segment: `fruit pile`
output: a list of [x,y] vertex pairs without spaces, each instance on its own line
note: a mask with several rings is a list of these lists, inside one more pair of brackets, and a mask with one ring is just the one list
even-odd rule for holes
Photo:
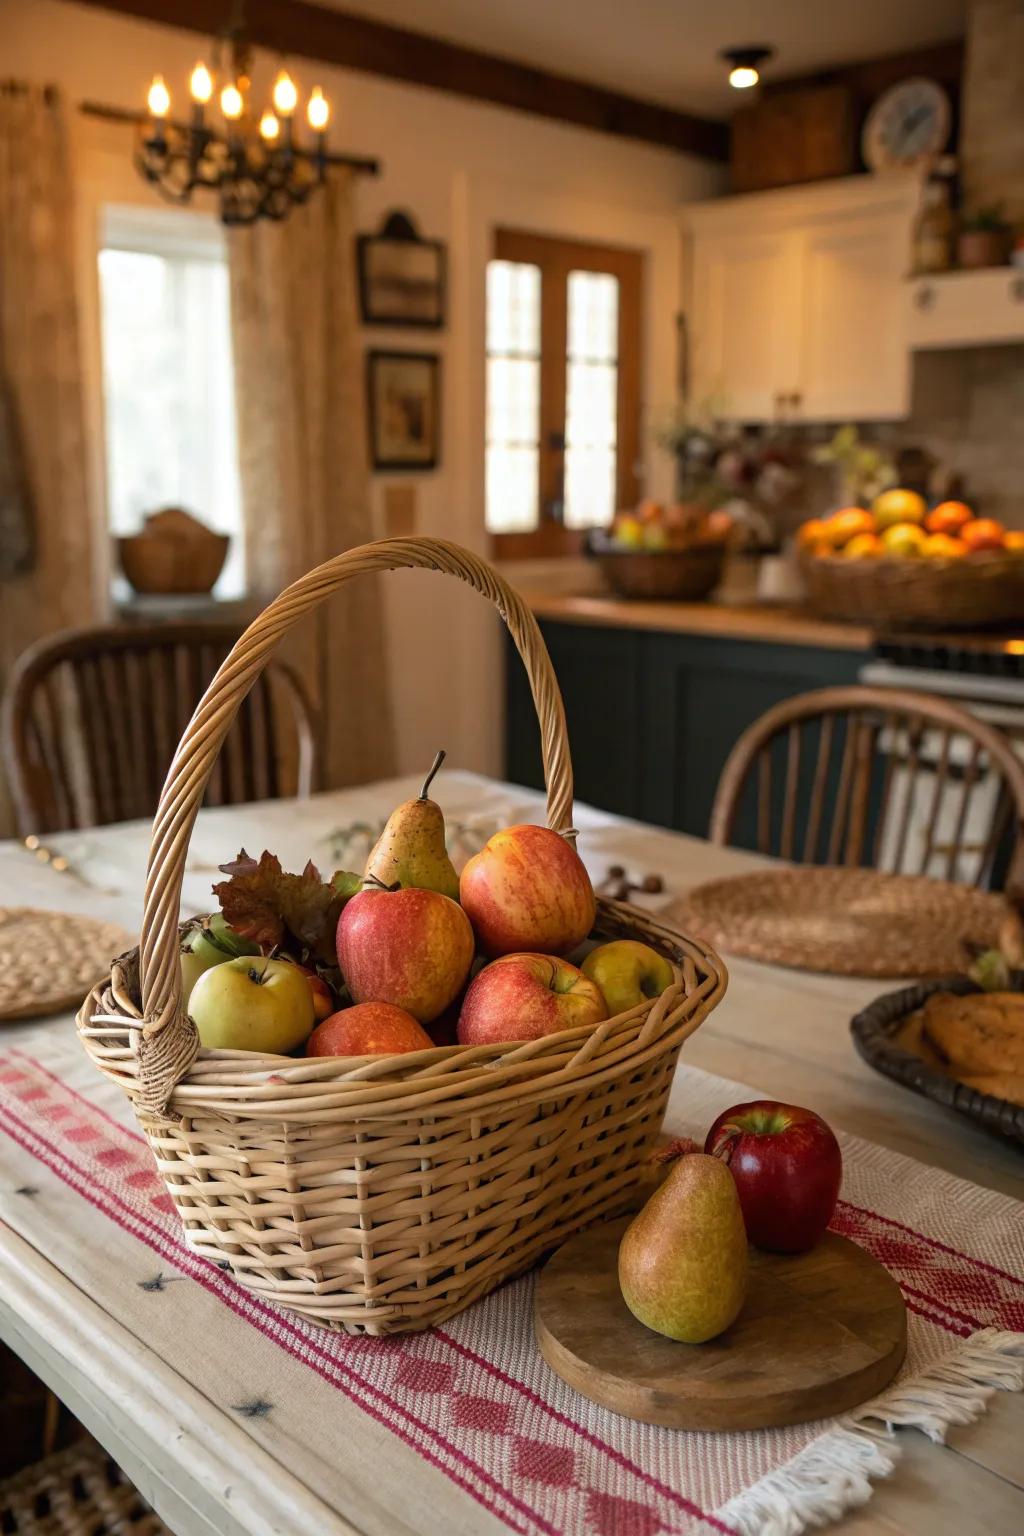
[[578,966],[567,959],[585,944],[595,921],[596,901],[588,874],[573,846],[556,832],[531,824],[497,831],[458,875],[446,851],[444,818],[427,791],[444,755],[439,753],[419,796],[393,811],[360,876],[341,871],[325,882],[311,862],[300,875],[285,873],[272,853],[220,866],[227,879],[214,887],[222,910],[187,927],[181,945],[183,999],[204,1047],[314,1056],[392,1055],[450,1045],[483,1046],[533,1040],[557,1031],[594,1025],[658,996],[675,980],[671,963],[654,949],[630,939],[592,945]]
[[929,510],[923,497],[911,490],[896,488],[881,493],[868,511],[860,506],[843,508],[826,517],[804,522],[798,532],[798,546],[813,557],[838,555],[846,559],[897,558],[924,558],[953,560],[988,551],[1024,553],[1024,531],[1008,531],[996,519],[975,517],[970,507],[960,501],[945,501]]
[[625,1303],[641,1323],[666,1337],[692,1344],[706,1342],[724,1332],[738,1317],[747,1293],[748,1243],[769,1251],[800,1254],[820,1242],[834,1214],[842,1178],[842,1154],[832,1130],[814,1111],[768,1100],[736,1105],[719,1116],[709,1130],[702,1152],[694,1143],[676,1142],[655,1154],[655,1165],[669,1163],[669,1172],[624,1233],[618,1253],[618,1280]]
[[709,510],[697,504],[674,504],[666,506],[649,498],[641,502],[635,511],[623,511],[616,514],[610,533],[610,546],[618,550],[641,550],[649,552],[677,551],[709,547],[720,547],[727,543],[733,530],[733,519],[726,509]]

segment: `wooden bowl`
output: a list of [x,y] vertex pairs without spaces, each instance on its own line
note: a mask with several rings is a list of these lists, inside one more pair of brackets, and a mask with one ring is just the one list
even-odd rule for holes
[[210,532],[202,539],[172,539],[146,533],[117,538],[121,569],[134,590],[141,594],[200,594],[210,592],[221,573],[230,543],[230,536]]
[[618,595],[631,599],[697,601],[705,599],[721,580],[726,552],[724,545],[702,545],[683,550],[648,551],[640,550],[621,550],[605,545],[593,547],[592,552],[609,584]]

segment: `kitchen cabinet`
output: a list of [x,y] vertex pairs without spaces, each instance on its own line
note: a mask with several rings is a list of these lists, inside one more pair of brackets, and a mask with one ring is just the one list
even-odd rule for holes
[[921,349],[1019,343],[1024,341],[1024,269],[1006,266],[972,271],[957,271],[915,279],[906,286],[907,329],[910,348]]
[[[868,655],[863,651],[540,620],[565,703],[577,798],[606,810],[705,837],[716,786],[727,755],[744,729],[775,703],[813,688],[854,683]],[[514,782],[542,788],[539,733],[528,683],[516,652],[508,647],[505,777]],[[737,842],[754,847],[754,825],[739,821]]]
[[723,402],[719,413],[732,419],[755,422],[791,417],[811,421],[899,419],[908,413],[910,384],[905,282],[918,189],[917,177],[863,177],[694,205],[683,212],[688,272],[689,396],[697,406],[709,399]]

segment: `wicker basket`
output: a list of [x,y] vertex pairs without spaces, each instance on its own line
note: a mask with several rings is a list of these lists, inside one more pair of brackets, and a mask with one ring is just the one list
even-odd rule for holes
[[172,1536],[168,1529],[104,1450],[89,1438],[31,1465],[0,1485],[0,1530],[7,1536]]
[[822,617],[866,624],[876,628],[908,627],[941,630],[984,627],[1024,620],[1024,555],[987,552],[954,559],[892,558],[848,559],[839,555],[807,555],[800,562],[809,604]]
[[721,581],[726,551],[724,545],[706,545],[684,550],[645,551],[595,547],[592,552],[609,584],[618,595],[631,599],[693,601],[704,600]]
[[526,665],[541,726],[550,825],[571,839],[572,778],[561,698],[539,630],[526,605],[484,561],[450,543],[416,538],[365,545],[326,563],[283,592],[240,638],[208,689],[177,749],[154,821],[140,948],[115,962],[110,983],[93,991],[78,1016],[80,1035],[95,1064],[130,1095],[194,1251],[225,1267],[257,1293],[321,1323],[355,1332],[385,1334],[431,1326],[461,1310],[575,1230],[623,1206],[660,1128],[679,1048],[722,997],[726,971],[713,951],[618,903],[600,902],[596,932],[654,943],[673,960],[675,981],[659,998],[603,1023],[512,1046],[437,1048],[400,1057],[296,1059],[199,1048],[194,1025],[181,1010],[177,915],[188,842],[205,784],[238,706],[287,630],[346,582],[361,573],[416,566],[458,576],[498,606]]

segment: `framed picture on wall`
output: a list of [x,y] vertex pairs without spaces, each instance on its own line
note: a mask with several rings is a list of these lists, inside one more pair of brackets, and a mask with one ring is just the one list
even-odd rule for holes
[[378,234],[359,236],[357,243],[361,318],[364,325],[384,325],[408,328],[441,328],[445,321],[446,283],[446,254],[444,243],[421,238],[410,216],[400,211],[388,216]]
[[367,385],[371,462],[373,470],[399,470],[422,471],[436,468],[439,458],[440,422],[440,359],[438,354],[373,350],[367,353]]

